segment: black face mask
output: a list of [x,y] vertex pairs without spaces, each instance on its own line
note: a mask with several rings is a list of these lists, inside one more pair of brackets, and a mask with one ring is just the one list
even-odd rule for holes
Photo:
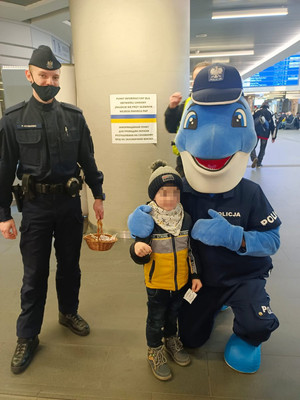
[[47,101],[54,98],[57,94],[59,92],[60,88],[59,86],[54,86],[50,85],[46,86],[40,86],[33,82],[32,85],[31,85],[38,95],[42,101]]

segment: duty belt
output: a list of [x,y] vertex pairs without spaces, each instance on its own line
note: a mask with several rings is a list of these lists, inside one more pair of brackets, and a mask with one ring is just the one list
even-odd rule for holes
[[36,183],[35,186],[35,190],[37,193],[46,194],[51,194],[66,193],[65,186],[63,183],[54,184],[40,183]]

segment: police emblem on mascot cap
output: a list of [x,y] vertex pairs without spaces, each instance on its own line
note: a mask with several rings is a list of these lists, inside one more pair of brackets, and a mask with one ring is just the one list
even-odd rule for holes
[[208,80],[211,81],[220,81],[224,79],[224,68],[219,66],[215,66],[215,67],[210,68],[209,72],[209,76]]
[[195,78],[191,96],[194,103],[201,105],[220,105],[231,104],[237,101],[241,97],[243,88],[242,87],[242,80],[240,75],[236,68],[228,65],[217,63],[202,69]]

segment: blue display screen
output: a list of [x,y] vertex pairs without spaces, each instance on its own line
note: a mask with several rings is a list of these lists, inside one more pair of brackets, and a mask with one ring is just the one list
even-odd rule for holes
[[293,55],[254,75],[248,78],[243,81],[243,88],[252,87],[261,87],[284,86],[290,86],[299,84],[299,77],[300,55]]

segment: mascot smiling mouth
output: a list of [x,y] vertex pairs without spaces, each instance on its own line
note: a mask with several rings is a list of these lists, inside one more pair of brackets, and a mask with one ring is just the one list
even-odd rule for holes
[[230,156],[225,158],[219,159],[200,159],[202,158],[193,157],[197,165],[207,170],[214,171],[218,171],[224,168],[230,161],[233,156]]
[[249,156],[249,154],[241,151],[238,151],[231,156],[219,159],[204,159],[193,156],[189,151],[182,151],[181,154],[186,179],[190,186],[196,191],[204,193],[221,193],[226,192],[232,189],[233,185],[237,185],[241,179],[246,169]]

